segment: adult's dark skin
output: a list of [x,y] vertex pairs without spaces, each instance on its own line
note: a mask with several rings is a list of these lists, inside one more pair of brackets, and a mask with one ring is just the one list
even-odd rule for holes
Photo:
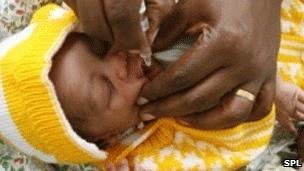
[[[91,0],[87,1],[79,0],[66,0],[67,4],[71,6],[76,13],[80,21],[79,25],[79,29],[93,38],[112,43],[116,43],[117,47],[121,47],[124,49],[134,49],[146,51],[149,51],[149,46],[146,39],[144,34],[140,27],[139,20],[139,11],[141,3],[141,0],[128,1],[126,0]],[[131,43],[125,39],[131,38],[132,37],[134,41]],[[130,15],[131,12],[134,15]]]
[[[173,65],[145,86],[142,92],[142,96],[152,101],[143,107],[141,113],[142,118],[146,120],[165,116],[180,117],[182,122],[197,128],[204,129],[219,129],[234,126],[242,122],[260,119],[269,113],[274,99],[276,71],[276,58],[279,46],[280,38],[280,0],[259,0],[255,1],[249,0],[238,1],[232,0],[214,0],[188,1],[180,0],[171,15],[165,20],[161,26],[160,31],[153,46],[156,49],[162,49],[168,47],[183,35],[190,34],[200,33],[203,26],[209,25],[210,34],[204,39],[198,39],[196,43]],[[243,89],[257,96],[256,103],[249,100],[235,95],[236,89]]]
[[[192,0],[180,0],[177,6],[172,9],[172,1],[150,0],[144,1],[148,4],[147,11],[151,26],[146,39],[140,27],[138,12],[140,1],[102,0],[80,1],[66,1],[75,10],[79,18],[82,31],[92,36],[111,43],[126,50],[139,49],[145,53],[148,40],[152,41],[158,24],[162,23],[158,37],[153,45],[155,49],[161,49],[169,46],[183,35],[191,33],[195,34],[201,32],[201,23],[209,24],[211,29],[208,40],[197,41],[189,51],[185,53],[179,61],[157,77],[143,89],[142,95],[152,102],[142,108],[142,118],[151,120],[151,115],[145,115],[146,113],[151,114],[155,117],[171,116],[175,117],[186,116],[181,118],[194,127],[206,129],[212,129],[230,127],[245,121],[258,119],[265,116],[270,110],[274,95],[275,77],[276,68],[275,64],[279,41],[280,29],[279,25],[280,17],[279,13],[281,1],[277,0],[266,1],[262,0],[255,1],[247,0],[243,1],[225,0],[204,0],[200,1]],[[240,88],[259,96],[255,104],[246,99],[234,96],[234,90]]]
[[160,23],[169,13],[175,4],[175,0],[145,0],[146,6],[146,13],[148,17],[150,27],[145,34],[141,26],[141,16],[139,12],[142,4],[143,0],[86,0],[87,1],[79,0],[64,0],[76,13],[80,22],[79,25],[78,31],[85,33],[93,38],[96,44],[107,43],[113,45],[113,51],[122,50],[146,56],[151,54],[150,42],[155,36]]

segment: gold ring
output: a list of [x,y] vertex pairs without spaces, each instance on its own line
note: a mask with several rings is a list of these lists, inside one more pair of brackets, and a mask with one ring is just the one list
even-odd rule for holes
[[247,91],[242,89],[238,89],[236,93],[237,96],[242,97],[250,101],[254,102],[256,97],[255,96],[255,95]]

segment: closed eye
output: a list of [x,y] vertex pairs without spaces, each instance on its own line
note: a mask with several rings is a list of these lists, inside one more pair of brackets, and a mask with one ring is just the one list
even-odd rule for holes
[[103,76],[100,78],[102,79],[104,83],[106,83],[107,86],[109,90],[109,97],[108,101],[110,102],[115,92],[115,88],[111,81],[107,78],[107,77]]

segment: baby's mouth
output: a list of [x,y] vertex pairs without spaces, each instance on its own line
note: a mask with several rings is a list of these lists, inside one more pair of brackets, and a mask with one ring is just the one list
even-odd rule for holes
[[140,78],[144,77],[144,62],[142,58],[138,55],[135,55],[129,54],[127,58],[127,66],[128,78]]
[[149,66],[145,65],[145,63],[143,59],[138,55],[135,55],[129,54],[127,58],[127,67],[128,77],[131,78],[140,78],[145,77],[151,80],[155,77],[163,70],[160,65],[156,62],[155,61]]

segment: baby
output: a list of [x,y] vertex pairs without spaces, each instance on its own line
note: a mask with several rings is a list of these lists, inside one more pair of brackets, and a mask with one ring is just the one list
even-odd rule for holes
[[118,54],[108,55],[104,57],[98,56],[92,52],[89,38],[84,35],[78,34],[72,34],[67,37],[65,42],[59,51],[54,57],[50,77],[54,84],[59,101],[68,119],[76,132],[88,141],[95,143],[104,148],[107,145],[114,145],[110,141],[115,139],[123,131],[139,123],[138,112],[138,106],[135,105],[140,91],[145,81],[141,59],[135,56],[127,56],[123,54]]

